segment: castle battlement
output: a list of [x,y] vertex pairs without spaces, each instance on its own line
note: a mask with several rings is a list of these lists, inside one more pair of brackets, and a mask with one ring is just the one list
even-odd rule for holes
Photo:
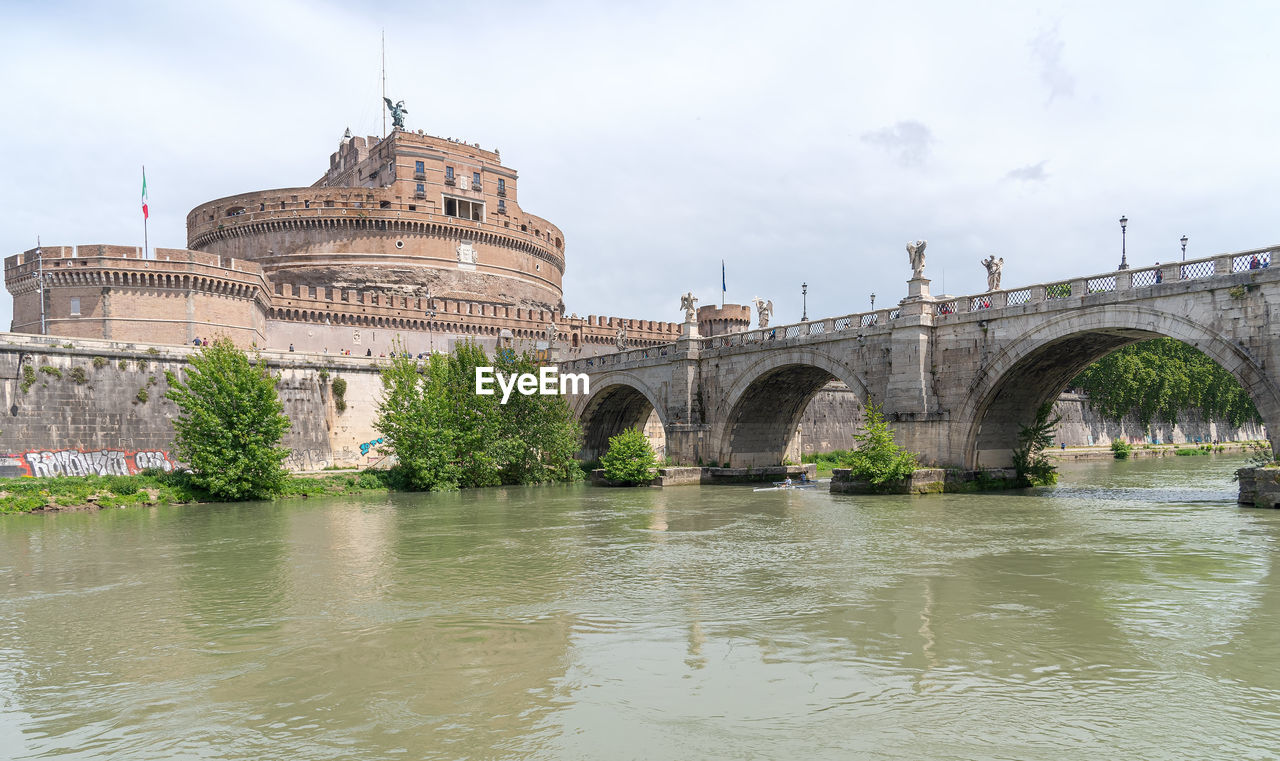
[[516,170],[502,165],[499,152],[460,141],[396,129],[387,138],[343,136],[322,179],[309,186],[251,191],[203,202],[187,215],[187,249],[155,249],[149,258],[132,246],[47,246],[5,259],[6,288],[15,296],[13,331],[182,344],[224,333],[242,345],[311,351],[383,353],[398,344],[414,352],[445,350],[457,339],[544,349],[554,322],[558,347],[573,355],[613,350],[623,329],[626,346],[645,347],[673,341],[680,329],[675,323],[604,316],[566,316],[561,286],[566,263],[564,234],[556,225],[519,207]]

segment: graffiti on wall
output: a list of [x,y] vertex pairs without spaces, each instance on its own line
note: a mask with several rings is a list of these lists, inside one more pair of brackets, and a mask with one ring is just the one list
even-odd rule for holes
[[103,449],[97,450],[62,449],[51,450],[41,449],[0,457],[0,476],[17,477],[23,476],[40,477],[102,475],[131,475],[147,468],[160,468],[167,472],[174,470],[175,464],[166,452],[158,450],[142,450],[138,451]]
[[312,449],[292,449],[284,463],[286,468],[292,471],[316,471],[323,470],[330,465],[329,449],[310,448]]
[[379,438],[359,445],[362,457],[368,455],[369,451],[378,445],[384,442],[385,438]]

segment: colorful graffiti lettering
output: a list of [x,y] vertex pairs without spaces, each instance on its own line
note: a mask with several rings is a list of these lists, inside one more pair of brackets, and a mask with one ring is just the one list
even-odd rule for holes
[[58,450],[34,450],[15,455],[0,457],[0,475],[42,477],[100,475],[130,475],[147,468],[160,468],[169,473],[176,467],[166,451],[148,450],[132,452],[125,450],[93,450],[63,449]]
[[372,448],[384,442],[385,438],[379,438],[359,445],[362,456],[366,456]]

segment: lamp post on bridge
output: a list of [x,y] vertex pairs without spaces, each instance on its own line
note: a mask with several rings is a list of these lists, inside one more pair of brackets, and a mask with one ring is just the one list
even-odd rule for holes
[[1122,260],[1119,266],[1118,270],[1125,270],[1129,269],[1129,265],[1127,264],[1126,247],[1126,238],[1127,218],[1126,216],[1122,216],[1119,221],[1122,231]]
[[1182,259],[1185,263],[1186,250],[1188,241],[1188,237],[1184,234],[1180,240],[1182,252]]
[[807,281],[802,284],[802,315],[801,322],[807,322]]
[[875,308],[874,306],[876,297],[874,293],[870,293],[870,299],[871,311],[873,311],[874,313]]

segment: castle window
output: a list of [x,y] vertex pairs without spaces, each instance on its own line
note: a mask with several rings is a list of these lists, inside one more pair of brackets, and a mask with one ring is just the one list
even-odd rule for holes
[[497,191],[499,195],[505,195],[506,190],[505,185],[505,179],[499,178],[498,180]]
[[379,208],[386,209],[384,208],[389,208],[391,204],[390,201],[383,200],[379,202]]
[[498,213],[502,214],[506,214],[505,200],[500,199],[498,202]]
[[527,232],[527,225],[522,224],[520,227],[522,233],[523,232]]
[[304,200],[304,208],[310,209],[310,200]]
[[79,297],[72,297],[70,300],[70,316],[80,316],[81,310],[81,301]]
[[454,168],[451,166],[446,166],[446,176],[445,174],[447,180],[454,180]]
[[334,201],[332,200],[325,200],[323,203],[324,207],[329,208],[335,207],[334,206]]
[[425,166],[424,161],[418,159],[415,163],[415,173],[425,173]]
[[484,221],[484,203],[444,196],[444,214],[448,216],[477,221]]
[[481,182],[481,176],[479,172],[474,172],[472,181],[474,185],[479,185]]

